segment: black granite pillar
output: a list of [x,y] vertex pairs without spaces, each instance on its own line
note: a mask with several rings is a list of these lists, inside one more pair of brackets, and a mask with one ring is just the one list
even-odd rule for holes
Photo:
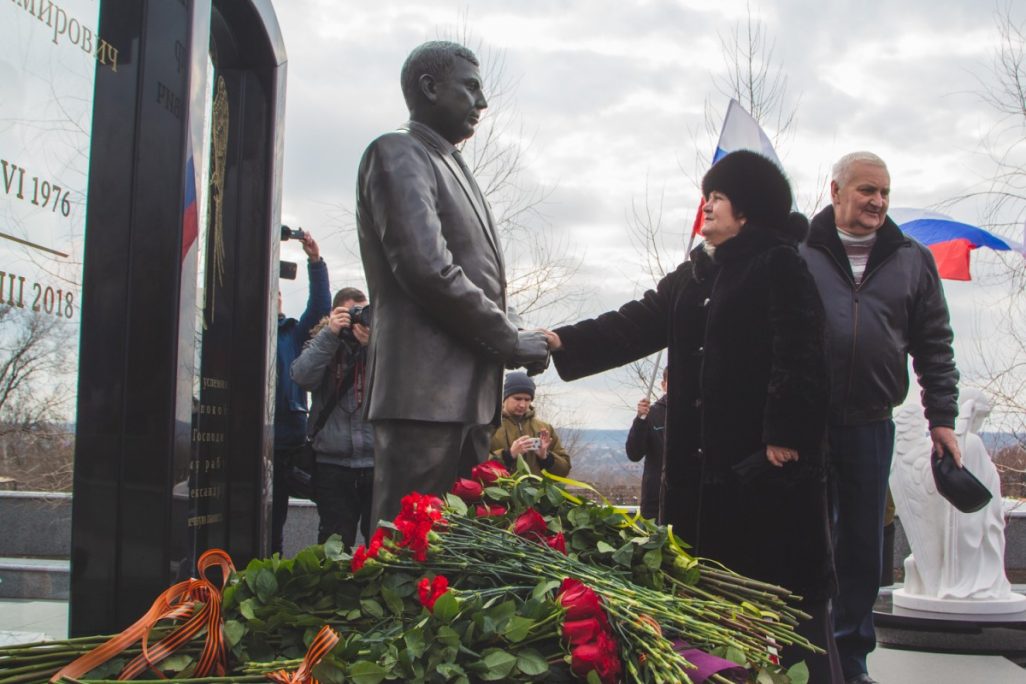
[[[264,552],[272,442],[274,319],[271,294],[276,294],[284,51],[269,0],[198,0],[103,0],[98,34],[119,52],[117,71],[97,68],[86,226],[73,512],[70,635],[111,632],[134,622],[167,585],[192,571],[190,561],[210,546],[222,546],[241,564]],[[227,140],[218,197],[209,203],[220,212],[219,231],[206,230],[207,288],[215,303],[214,320],[204,328],[195,314],[195,251],[183,249],[188,160],[191,156],[190,117],[211,115],[190,109],[190,65],[197,52],[204,62],[209,47],[218,72],[211,87],[223,82],[230,113],[221,141]],[[218,271],[211,271],[215,233],[221,239]],[[198,370],[187,352],[202,344]],[[211,15],[210,22],[193,21],[198,12]]]

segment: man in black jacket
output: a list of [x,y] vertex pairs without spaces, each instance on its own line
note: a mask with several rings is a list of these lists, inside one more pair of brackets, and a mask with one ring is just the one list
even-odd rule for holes
[[656,519],[660,514],[660,492],[665,440],[666,400],[668,373],[668,367],[663,370],[661,385],[662,395],[653,405],[647,397],[638,402],[637,413],[627,437],[625,447],[628,458],[634,462],[644,459],[641,493],[640,511],[643,518]]
[[876,646],[871,610],[877,595],[881,561],[884,505],[894,441],[893,407],[902,403],[909,388],[907,360],[911,354],[935,451],[947,448],[960,465],[960,455],[954,431],[958,392],[949,315],[934,259],[927,249],[904,235],[887,214],[891,181],[884,161],[870,152],[856,152],[844,156],[834,165],[831,186],[831,204],[812,220],[810,234],[801,251],[818,286],[826,314],[831,383],[829,441],[835,484],[833,501],[835,560],[839,588],[834,607],[835,634],[846,682],[860,684],[875,682],[867,673],[866,657]]
[[401,69],[402,89],[411,121],[371,142],[364,154],[358,172],[357,222],[361,253],[374,311],[374,329],[368,351],[367,417],[375,432],[375,476],[371,523],[397,515],[402,497],[412,491],[440,495],[449,490],[459,474],[465,474],[487,454],[492,425],[498,422],[504,366],[528,365],[541,372],[549,354],[543,333],[519,331],[507,316],[506,277],[499,239],[487,202],[456,145],[472,136],[486,106],[477,58],[470,50],[454,43],[433,40],[414,49]]

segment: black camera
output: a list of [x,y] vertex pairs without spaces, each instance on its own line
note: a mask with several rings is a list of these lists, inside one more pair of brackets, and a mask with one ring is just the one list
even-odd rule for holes
[[294,230],[285,225],[281,225],[281,240],[286,241],[290,239],[301,240],[305,239],[305,232],[301,229]]
[[350,318],[350,326],[341,328],[338,335],[344,339],[356,341],[352,329],[353,325],[360,324],[366,327],[370,328],[372,319],[372,312],[370,304],[359,306],[352,306],[348,311]]

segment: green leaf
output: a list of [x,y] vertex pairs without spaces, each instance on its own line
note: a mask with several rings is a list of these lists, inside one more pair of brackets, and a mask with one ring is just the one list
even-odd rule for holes
[[558,509],[563,503],[564,499],[558,488],[551,486],[547,486],[545,489],[545,495],[550,505]]
[[599,553],[605,554],[609,554],[613,553],[616,549],[605,541],[599,540],[596,545],[596,548]]
[[582,506],[571,508],[567,514],[567,519],[574,528],[591,528],[591,519],[589,511],[587,507]]
[[586,680],[587,684],[603,684],[600,677],[595,670],[590,670],[587,675]]
[[447,591],[438,598],[434,606],[433,615],[440,621],[444,623],[450,623],[456,616],[459,612],[460,608],[459,603],[455,595],[452,591]]
[[442,676],[446,682],[453,681],[467,681],[466,671],[460,665],[453,663],[441,663],[437,665],[436,670],[440,676]]
[[338,561],[350,558],[345,552],[345,547],[341,539],[338,535],[332,535],[325,542],[323,546],[323,551],[326,558],[332,561]]
[[349,673],[350,677],[355,684],[379,684],[390,673],[386,669],[377,663],[363,660],[353,663],[349,668]]
[[809,681],[809,672],[808,667],[804,661],[802,661],[789,668],[786,673],[789,680],[790,684],[807,684]]
[[248,598],[241,602],[239,606],[239,613],[248,620],[255,620],[255,615],[254,609],[256,602],[256,598]]
[[513,643],[518,643],[526,638],[535,624],[535,620],[517,615],[514,615],[507,623],[503,631],[506,638]]
[[383,585],[381,589],[381,594],[384,601],[389,610],[396,616],[402,616],[404,605],[402,600],[395,591]]
[[525,649],[517,654],[516,666],[519,671],[527,676],[536,677],[541,675],[547,672],[549,668],[548,662],[538,652],[533,649]]
[[549,580],[537,584],[532,591],[531,596],[533,599],[540,600],[544,600],[548,592],[558,589],[561,583],[556,580]]
[[445,495],[446,505],[460,516],[466,516],[468,512],[468,508],[465,502],[458,496],[450,492]]
[[262,568],[256,576],[254,591],[261,602],[266,603],[274,596],[278,589],[278,583],[273,572],[266,568]]
[[231,610],[235,604],[235,596],[239,585],[235,584],[230,584],[224,591],[222,595],[222,609],[226,611]]
[[506,679],[517,663],[517,657],[509,652],[495,648],[484,650],[482,659],[474,663],[470,666],[475,672],[481,681],[498,681]]
[[236,620],[227,620],[224,625],[223,632],[229,648],[233,647],[240,642],[246,631],[246,626]]
[[[436,640],[449,647],[458,648],[460,645],[460,637],[458,633],[450,627],[443,625],[436,631]],[[436,602],[436,612],[438,605]]]
[[502,501],[506,500],[511,496],[507,490],[497,486],[490,486],[484,489],[484,494],[491,499],[498,501]]
[[165,673],[172,673],[179,674],[195,661],[193,655],[184,654],[174,654],[169,656],[160,662],[158,668]]
[[631,567],[633,558],[634,549],[634,545],[632,542],[628,542],[620,547],[613,555],[614,562],[625,567]]
[[375,618],[380,618],[384,617],[384,610],[380,603],[373,599],[364,599],[360,601],[361,611],[368,616]]
[[747,660],[742,650],[734,646],[727,646],[727,647],[723,656],[724,658],[742,666],[747,666]]
[[410,654],[414,659],[418,658],[428,649],[424,637],[424,630],[421,628],[412,628],[405,632],[403,636],[406,647]]
[[654,548],[645,552],[643,556],[643,561],[644,565],[653,571],[658,571],[662,564],[662,552],[660,548]]
[[299,552],[296,556],[294,568],[306,573],[313,573],[320,571],[320,560],[317,554],[313,549],[308,547]]

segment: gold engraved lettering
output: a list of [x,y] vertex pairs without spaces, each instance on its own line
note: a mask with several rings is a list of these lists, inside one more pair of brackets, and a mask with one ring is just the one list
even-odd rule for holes
[[211,514],[207,515],[194,516],[187,519],[187,523],[188,527],[198,527],[223,521],[223,514]]

